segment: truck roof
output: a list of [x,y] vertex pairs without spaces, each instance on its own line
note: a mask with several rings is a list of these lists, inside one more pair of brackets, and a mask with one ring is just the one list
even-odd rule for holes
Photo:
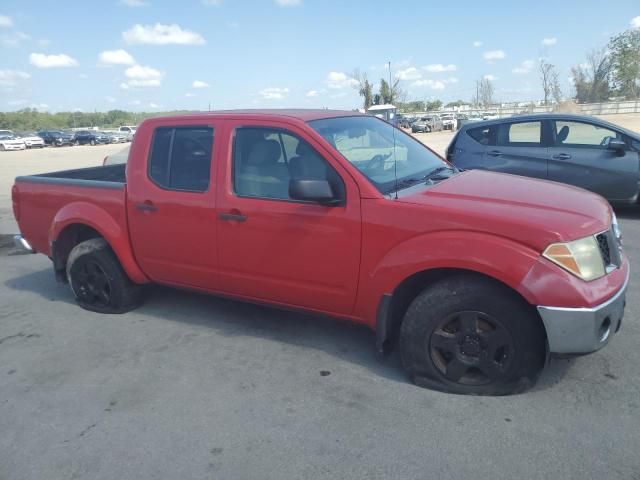
[[162,119],[172,118],[197,117],[201,118],[212,117],[236,117],[243,116],[252,117],[279,118],[286,117],[298,119],[304,121],[308,121],[329,118],[349,116],[361,116],[365,115],[357,111],[318,109],[243,109],[239,110],[220,110],[212,112],[202,112],[165,117]]

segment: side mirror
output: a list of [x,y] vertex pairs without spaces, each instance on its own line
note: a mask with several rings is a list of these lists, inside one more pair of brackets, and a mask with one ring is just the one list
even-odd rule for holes
[[328,206],[341,204],[342,200],[336,197],[328,181],[323,179],[291,179],[289,185],[289,195],[291,199],[315,202]]
[[624,151],[626,150],[626,145],[624,141],[610,137],[608,137],[607,148],[614,151],[619,155],[624,155]]

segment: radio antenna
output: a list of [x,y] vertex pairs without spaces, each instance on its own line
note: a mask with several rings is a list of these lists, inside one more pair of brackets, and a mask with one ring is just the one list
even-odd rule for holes
[[[395,126],[392,122],[393,146],[394,172],[395,184],[395,199],[398,199],[398,186],[397,169],[396,146],[396,137]],[[391,68],[391,63],[392,62],[388,61],[389,79],[389,84],[390,100],[393,101],[393,90]],[[397,122],[397,112],[394,112],[394,123]]]

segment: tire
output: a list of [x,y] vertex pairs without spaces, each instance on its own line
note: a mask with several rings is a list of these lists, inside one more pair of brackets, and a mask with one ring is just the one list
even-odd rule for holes
[[115,255],[105,240],[101,238],[95,238],[80,243],[73,248],[68,258],[66,271],[69,284],[79,306],[87,310],[100,313],[118,314],[127,312],[136,308],[141,304],[142,294],[142,287],[133,283],[127,276]]
[[507,395],[521,392],[534,385],[544,365],[546,354],[545,333],[540,320],[534,310],[506,287],[488,278],[473,274],[461,274],[446,278],[428,287],[416,297],[407,310],[400,329],[400,352],[403,365],[414,383],[420,386],[445,392],[459,394],[492,395]]
[[5,151],[6,149],[4,145],[0,144],[0,151]]
[[90,141],[90,145],[93,146],[97,145],[96,144],[96,143],[95,139],[91,139]]

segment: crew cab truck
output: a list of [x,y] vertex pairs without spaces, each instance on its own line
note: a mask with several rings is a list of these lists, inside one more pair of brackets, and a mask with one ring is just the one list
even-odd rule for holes
[[127,163],[17,178],[12,190],[13,208],[21,233],[15,240],[25,248],[51,257],[57,278],[69,283],[80,307],[97,312],[124,313],[140,305],[144,284],[157,283],[319,313],[369,325],[376,333],[378,352],[396,345],[410,378],[419,385],[462,394],[506,394],[521,391],[534,383],[550,354],[586,354],[606,346],[622,322],[629,271],[614,213],[604,198],[577,188],[505,174],[458,170],[418,141],[379,118],[352,112],[323,110],[225,111],[145,120],[135,135]]

